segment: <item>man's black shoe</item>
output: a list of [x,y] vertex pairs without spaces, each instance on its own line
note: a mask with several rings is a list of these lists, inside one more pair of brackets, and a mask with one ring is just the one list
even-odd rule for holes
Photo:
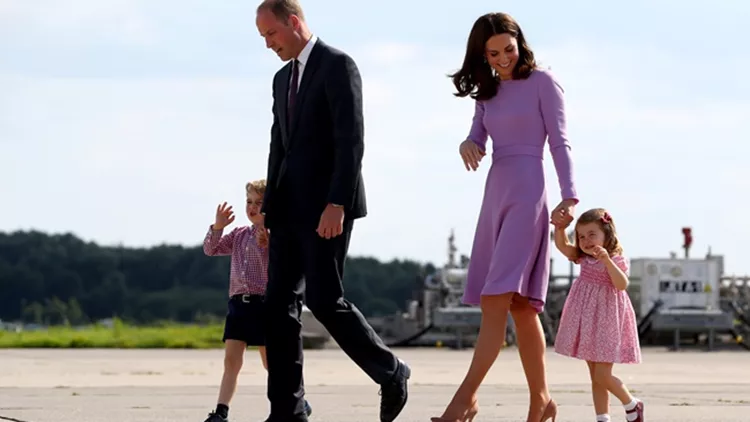
[[305,398],[304,406],[305,412],[308,417],[312,414],[312,409],[308,401]]
[[408,399],[408,380],[411,374],[411,370],[404,362],[399,359],[397,370],[393,377],[388,383],[381,385],[381,391],[380,422],[393,422],[401,412],[405,406]]
[[214,411],[208,414],[208,418],[204,421],[207,422],[228,422],[228,418],[225,417],[219,414]]
[[[304,405],[304,409],[307,417],[309,417],[312,413],[312,409],[308,401],[305,398]],[[268,419],[266,419],[265,422],[272,422],[270,418]]]

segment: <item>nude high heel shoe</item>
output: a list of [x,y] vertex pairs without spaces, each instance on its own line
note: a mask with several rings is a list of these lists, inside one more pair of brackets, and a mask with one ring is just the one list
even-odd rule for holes
[[557,414],[557,405],[554,400],[550,399],[542,415],[540,422],[545,422],[551,419],[551,422],[555,422]]
[[454,419],[448,419],[444,417],[432,417],[430,422],[472,422],[477,414],[479,410],[478,402],[476,400],[464,413],[462,417]]

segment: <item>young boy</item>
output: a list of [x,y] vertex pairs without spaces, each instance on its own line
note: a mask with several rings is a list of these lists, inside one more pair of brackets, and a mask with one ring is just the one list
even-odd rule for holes
[[[223,340],[225,344],[224,370],[216,409],[209,414],[205,422],[228,422],[229,404],[236,390],[237,378],[242,366],[244,353],[248,346],[258,346],[263,366],[267,369],[263,323],[263,297],[266,292],[268,259],[268,233],[264,226],[264,219],[260,212],[266,186],[264,180],[252,181],[246,185],[246,214],[252,225],[238,227],[222,237],[223,229],[233,222],[235,218],[231,207],[225,202],[217,207],[215,221],[206,234],[203,247],[205,254],[209,256],[231,255],[228,310],[225,322]],[[306,414],[310,416],[311,412],[309,404],[305,402]]]

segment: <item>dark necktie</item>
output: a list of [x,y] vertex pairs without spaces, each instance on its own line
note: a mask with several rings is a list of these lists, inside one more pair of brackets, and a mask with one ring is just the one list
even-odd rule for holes
[[292,65],[292,76],[290,84],[290,88],[288,106],[288,119],[290,123],[293,117],[294,107],[298,88],[299,72],[298,61],[294,58]]

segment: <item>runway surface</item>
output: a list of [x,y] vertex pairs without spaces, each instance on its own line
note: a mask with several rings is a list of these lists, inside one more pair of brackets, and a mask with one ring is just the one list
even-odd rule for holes
[[[203,421],[215,404],[223,363],[223,351],[159,350],[7,350],[0,350],[0,421],[45,422],[168,422]],[[745,422],[750,411],[750,352],[670,352],[660,349],[645,349],[643,364],[615,366],[615,372],[647,405],[646,416],[649,421],[670,422]],[[308,398],[314,410],[311,420],[333,422],[378,421],[378,388],[338,349],[305,351],[305,372]],[[397,349],[398,355],[412,366],[409,402],[398,422],[428,422],[430,416],[439,416],[463,376],[471,358],[471,350],[457,351],[442,349]],[[480,412],[475,421],[524,421],[528,402],[523,373],[516,349],[510,348],[502,352],[480,391]],[[594,420],[586,363],[556,355],[550,348],[547,355],[550,388],[559,405],[558,422],[582,422]],[[247,352],[239,383],[240,387],[231,405],[230,417],[232,421],[262,422],[267,415],[268,406],[265,394],[265,374],[256,352]],[[624,420],[622,406],[611,396],[612,421]]]

